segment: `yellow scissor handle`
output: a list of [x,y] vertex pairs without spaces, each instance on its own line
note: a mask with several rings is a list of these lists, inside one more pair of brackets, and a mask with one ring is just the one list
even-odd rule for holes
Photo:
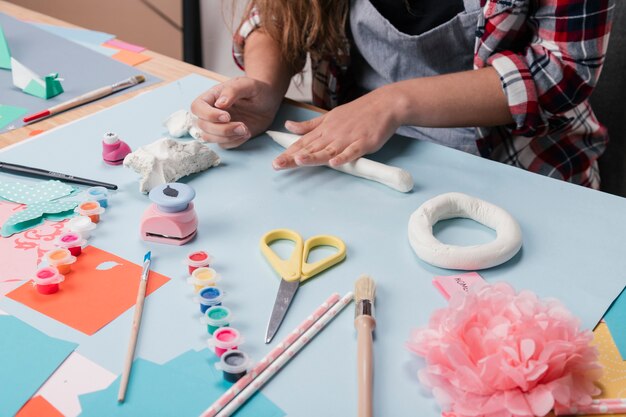
[[[287,229],[276,229],[268,232],[261,238],[260,247],[262,252],[270,264],[281,277],[283,279],[290,282],[300,280],[301,274],[303,254],[303,241],[301,236],[294,231]],[[294,242],[295,246],[289,259],[285,260],[279,257],[268,245],[277,240],[289,240]]]
[[[346,257],[346,247],[344,242],[337,237],[329,235],[319,235],[310,238],[305,241],[302,256],[302,263],[301,267],[302,273],[301,281],[305,281],[310,278],[340,262]],[[312,249],[319,246],[328,246],[336,248],[337,252],[330,255],[320,260],[313,263],[307,263],[306,261]]]

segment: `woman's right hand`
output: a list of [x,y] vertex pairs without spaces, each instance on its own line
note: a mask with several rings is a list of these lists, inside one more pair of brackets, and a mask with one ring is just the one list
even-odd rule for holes
[[202,132],[201,139],[213,143],[217,143],[221,147],[226,149],[240,146],[249,139],[267,130],[275,116],[283,97],[278,93],[267,83],[247,77],[238,77],[217,85],[196,98],[191,106],[192,113],[198,118],[195,123]]

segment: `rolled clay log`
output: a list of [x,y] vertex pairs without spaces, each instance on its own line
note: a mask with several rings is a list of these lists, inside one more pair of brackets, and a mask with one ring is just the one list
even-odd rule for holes
[[[413,178],[409,172],[400,168],[391,166],[364,158],[358,158],[357,160],[335,167],[329,167],[331,168],[351,175],[378,182],[391,188],[401,192],[410,192],[413,188]],[[282,132],[268,130],[266,133],[277,143],[286,148],[290,146],[298,140],[301,136]]]

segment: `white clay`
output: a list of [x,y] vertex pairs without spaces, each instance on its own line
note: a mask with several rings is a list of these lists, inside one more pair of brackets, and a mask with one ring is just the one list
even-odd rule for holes
[[[378,182],[398,191],[403,192],[410,192],[413,188],[413,180],[411,175],[408,171],[364,158],[360,158],[352,162],[336,167],[331,167],[335,170],[366,179]],[[266,133],[276,142],[287,149],[301,137],[297,135],[275,131],[267,131]]]
[[190,129],[193,125],[193,121],[191,113],[183,109],[181,109],[171,114],[162,124],[168,129],[168,132],[171,136],[179,138],[184,136],[188,134]]
[[[465,270],[477,270],[484,269],[499,265],[509,260],[518,252],[522,245],[521,230],[516,220],[505,210],[488,202],[460,193],[445,193],[431,199],[420,206],[410,217],[408,228],[408,236],[410,244],[419,258],[432,265],[443,268]],[[469,218],[496,231],[496,239],[486,244],[469,246],[458,246],[444,244],[434,237],[432,228],[438,221],[453,218]]]
[[141,175],[140,186],[140,192],[147,193],[155,186],[175,181],[184,176],[203,171],[220,163],[219,157],[213,150],[199,142],[195,141],[183,142],[168,138],[163,138],[139,148],[125,157],[123,164]]

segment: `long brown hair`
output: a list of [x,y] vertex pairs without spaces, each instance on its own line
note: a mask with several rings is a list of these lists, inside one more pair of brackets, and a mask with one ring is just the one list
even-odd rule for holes
[[251,0],[244,15],[245,20],[252,10],[256,9],[261,18],[263,30],[280,45],[283,58],[294,71],[302,70],[304,53],[335,56],[345,51],[345,28],[348,10],[348,0]]

